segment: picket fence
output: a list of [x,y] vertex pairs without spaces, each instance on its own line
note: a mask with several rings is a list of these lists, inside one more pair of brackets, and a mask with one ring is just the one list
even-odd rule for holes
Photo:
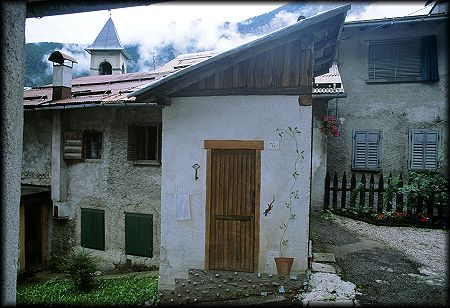
[[[433,201],[426,203],[423,198],[410,198],[406,195],[389,192],[387,191],[393,175],[390,172],[385,185],[385,176],[380,172],[376,181],[373,173],[371,173],[368,183],[365,172],[361,174],[358,186],[356,176],[353,172],[350,181],[350,187],[348,184],[346,173],[344,172],[339,182],[337,172],[334,172],[334,176],[332,180],[328,171],[325,178],[324,209],[329,209],[338,210],[346,208],[353,208],[356,210],[360,210],[369,208],[374,210],[379,213],[385,213],[394,210],[401,213],[404,212],[411,214],[421,214],[428,217],[433,217],[441,219],[449,215],[442,207],[436,207]],[[400,175],[399,187],[403,187],[404,184],[402,175]],[[391,198],[385,198],[385,194],[391,194]]]

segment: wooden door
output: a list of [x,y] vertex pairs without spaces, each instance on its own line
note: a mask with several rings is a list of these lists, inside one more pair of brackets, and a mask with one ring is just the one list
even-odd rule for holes
[[209,228],[209,236],[208,259],[209,269],[242,271],[253,272],[255,268],[255,256],[257,256],[258,231],[255,207],[257,194],[257,174],[259,151],[252,149],[211,149],[209,157],[209,167],[210,171],[209,178],[209,212],[207,216]]
[[25,206],[25,269],[27,269],[42,263],[42,228],[42,203],[40,202],[38,203],[30,203]]

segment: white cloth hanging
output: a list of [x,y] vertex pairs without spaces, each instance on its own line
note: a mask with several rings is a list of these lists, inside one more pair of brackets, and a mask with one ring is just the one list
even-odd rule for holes
[[186,220],[191,218],[190,212],[189,195],[176,195],[176,199],[175,218],[178,220]]

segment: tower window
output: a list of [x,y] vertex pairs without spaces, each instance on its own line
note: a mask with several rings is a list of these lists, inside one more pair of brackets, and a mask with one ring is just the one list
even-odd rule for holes
[[105,61],[99,65],[99,75],[112,75],[112,67],[110,63]]

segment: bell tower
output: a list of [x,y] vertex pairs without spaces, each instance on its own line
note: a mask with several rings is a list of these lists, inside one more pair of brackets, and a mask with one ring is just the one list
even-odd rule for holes
[[115,25],[110,17],[102,29],[93,43],[85,49],[91,56],[90,67],[90,76],[103,75],[108,75],[123,74],[127,72],[127,61],[130,57],[121,44]]

